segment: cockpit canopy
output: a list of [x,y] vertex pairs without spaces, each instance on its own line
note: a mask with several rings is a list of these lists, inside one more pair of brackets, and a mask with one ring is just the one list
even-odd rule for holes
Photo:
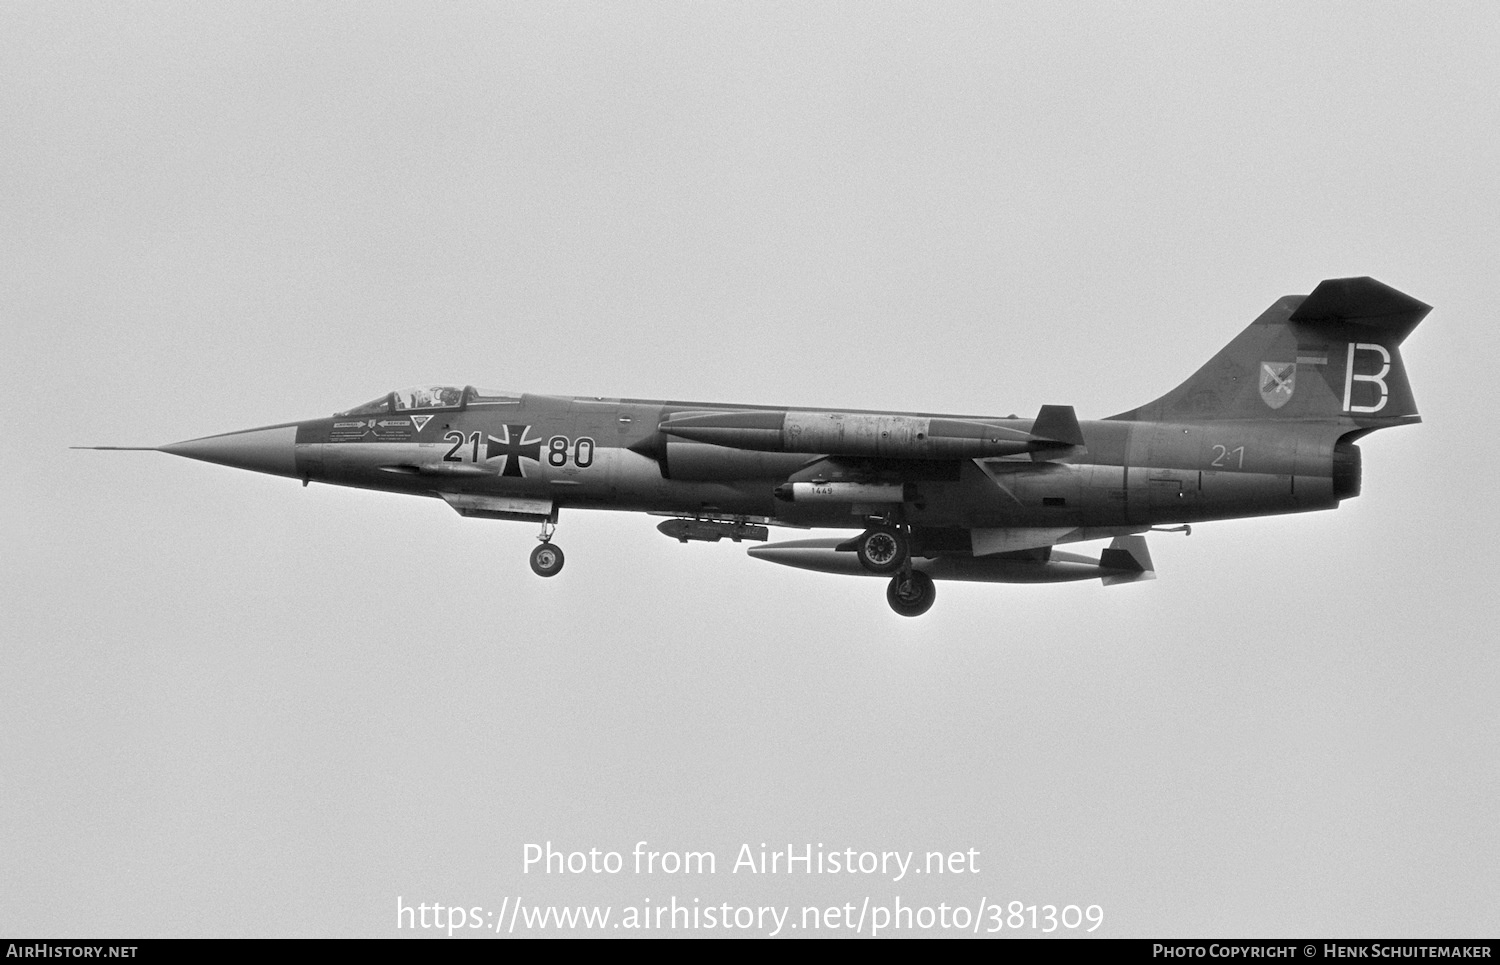
[[520,402],[519,394],[483,389],[472,386],[423,385],[389,393],[360,406],[335,414],[340,417],[399,412],[408,410],[465,409],[471,405],[516,404]]

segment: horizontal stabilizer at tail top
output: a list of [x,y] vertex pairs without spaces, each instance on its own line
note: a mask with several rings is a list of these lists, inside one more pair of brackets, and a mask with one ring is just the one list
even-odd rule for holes
[[1378,330],[1394,343],[1399,343],[1432,310],[1431,306],[1369,277],[1324,280],[1307,296],[1290,316],[1289,321],[1302,323],[1335,322],[1354,323]]
[[1154,580],[1156,576],[1145,538],[1139,535],[1116,537],[1101,554],[1100,563],[1101,568],[1110,572],[1102,577],[1102,583],[1106,586],[1139,581]]

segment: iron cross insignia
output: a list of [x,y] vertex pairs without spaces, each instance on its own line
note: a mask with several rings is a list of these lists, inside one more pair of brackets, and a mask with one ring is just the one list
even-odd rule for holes
[[488,436],[487,459],[506,458],[501,475],[508,477],[520,477],[524,476],[521,460],[526,458],[539,463],[542,442],[541,438],[527,438],[531,426],[510,424],[503,427],[503,435],[500,439],[492,435]]

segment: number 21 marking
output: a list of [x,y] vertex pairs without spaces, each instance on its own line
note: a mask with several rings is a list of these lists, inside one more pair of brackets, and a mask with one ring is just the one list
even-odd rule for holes
[[1243,468],[1244,454],[1244,447],[1240,446],[1233,449],[1229,449],[1222,445],[1216,444],[1211,447],[1218,453],[1210,464],[1215,467],[1229,467],[1228,459],[1232,456],[1238,456],[1234,464],[1234,468]]
[[[464,457],[458,453],[465,443],[466,439],[462,433],[455,431],[450,431],[444,434],[444,441],[452,441],[453,445],[443,457],[444,462],[462,462]],[[479,459],[479,446],[481,435],[478,431],[469,435],[467,442],[471,443],[472,449],[470,461],[478,463]]]

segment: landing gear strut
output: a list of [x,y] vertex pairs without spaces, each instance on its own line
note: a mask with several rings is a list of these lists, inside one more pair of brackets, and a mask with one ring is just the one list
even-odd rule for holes
[[555,522],[550,519],[543,522],[542,531],[538,538],[541,543],[530,553],[530,566],[535,574],[543,578],[555,576],[563,568],[565,557],[561,549],[550,542],[555,529]]
[[935,600],[935,585],[930,577],[920,571],[908,570],[894,575],[887,589],[887,602],[897,614],[908,617],[920,616],[931,608]]

